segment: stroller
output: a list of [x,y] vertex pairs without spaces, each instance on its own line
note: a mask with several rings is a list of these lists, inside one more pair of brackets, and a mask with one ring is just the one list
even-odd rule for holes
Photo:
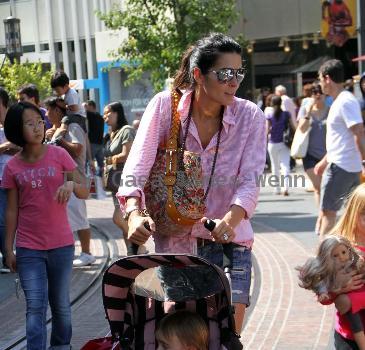
[[[184,254],[147,254],[143,255],[125,257],[113,263],[106,271],[103,278],[103,303],[111,332],[108,337],[89,341],[81,350],[105,350],[109,349],[124,350],[156,350],[158,345],[155,339],[155,330],[158,323],[167,313],[183,309],[198,313],[206,323],[209,329],[209,350],[239,350],[244,348],[235,332],[235,325],[231,300],[231,289],[227,278],[220,268],[204,259],[197,256]],[[168,296],[170,292],[164,282],[164,276],[170,276],[175,283],[173,297]],[[201,269],[198,281],[191,278],[197,270]],[[202,272],[206,279],[202,281]]]

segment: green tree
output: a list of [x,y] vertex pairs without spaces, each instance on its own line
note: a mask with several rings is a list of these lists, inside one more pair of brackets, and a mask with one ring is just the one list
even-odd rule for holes
[[12,99],[17,99],[17,92],[20,87],[25,84],[31,83],[36,85],[39,91],[41,100],[50,95],[52,91],[50,87],[50,83],[52,72],[49,70],[45,70],[41,62],[33,63],[26,62],[22,64],[14,61],[14,64],[10,64],[10,60],[6,60],[1,70],[0,79],[0,85],[4,87],[7,91]]
[[238,17],[235,10],[236,0],[126,0],[123,10],[115,8],[107,14],[98,13],[109,29],[120,29],[124,26],[128,31],[128,39],[121,43],[120,47],[110,54],[117,61],[128,61],[122,66],[128,75],[127,84],[141,77],[143,72],[150,71],[152,83],[157,92],[164,86],[165,79],[172,76],[177,71],[182,54],[187,47],[203,35],[212,32],[221,32],[226,33]]

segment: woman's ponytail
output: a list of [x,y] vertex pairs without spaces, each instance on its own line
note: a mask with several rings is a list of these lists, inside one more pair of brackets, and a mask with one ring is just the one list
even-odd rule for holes
[[192,54],[195,48],[195,46],[190,46],[185,52],[182,59],[181,64],[178,71],[176,73],[174,77],[174,81],[173,85],[174,89],[184,89],[188,88],[192,85],[193,81],[191,74],[191,71],[190,62]]

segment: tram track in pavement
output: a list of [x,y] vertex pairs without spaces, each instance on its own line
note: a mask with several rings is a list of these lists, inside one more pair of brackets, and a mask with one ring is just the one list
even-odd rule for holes
[[[97,267],[97,272],[93,274],[92,278],[85,284],[81,290],[77,291],[76,295],[71,296],[71,309],[73,310],[78,308],[89,300],[94,294],[99,293],[102,282],[102,277],[104,272],[113,260],[114,258],[118,256],[118,249],[116,241],[104,231],[92,225],[93,238],[92,242],[95,244],[101,244],[102,248],[102,256],[98,266]],[[24,318],[23,331],[9,340],[4,344],[0,344],[0,350],[20,350],[26,348],[25,325],[25,320]],[[74,269],[73,280],[77,282],[79,279],[77,275],[83,272],[90,272],[85,268]],[[47,333],[50,332],[52,319],[48,309],[47,316]],[[11,301],[4,305],[6,309],[13,304],[13,306],[15,301]],[[20,320],[14,320],[14,324]],[[25,313],[25,309],[23,309],[23,316]],[[96,240],[100,242],[95,242]]]

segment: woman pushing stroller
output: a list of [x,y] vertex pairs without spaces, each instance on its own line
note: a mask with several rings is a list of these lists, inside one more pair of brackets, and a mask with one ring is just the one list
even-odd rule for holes
[[[253,242],[253,231],[249,220],[256,206],[259,189],[256,184],[256,179],[264,169],[266,153],[265,118],[261,110],[252,102],[234,97],[245,75],[242,59],[242,50],[239,44],[229,37],[222,34],[212,34],[199,40],[186,51],[182,59],[181,66],[174,79],[174,90],[161,92],[152,99],[146,109],[122,175],[121,185],[117,194],[124,216],[128,221],[128,239],[137,244],[143,244],[152,233],[157,253],[194,253],[219,266],[223,266],[223,253],[222,244],[233,244],[233,257],[231,274],[237,331],[241,330],[245,308],[249,305],[249,296],[251,273],[251,249]],[[208,218],[212,218],[216,225],[211,234],[202,225]],[[163,271],[162,276],[165,284],[169,285],[168,271]],[[151,232],[144,226],[148,222]]]

